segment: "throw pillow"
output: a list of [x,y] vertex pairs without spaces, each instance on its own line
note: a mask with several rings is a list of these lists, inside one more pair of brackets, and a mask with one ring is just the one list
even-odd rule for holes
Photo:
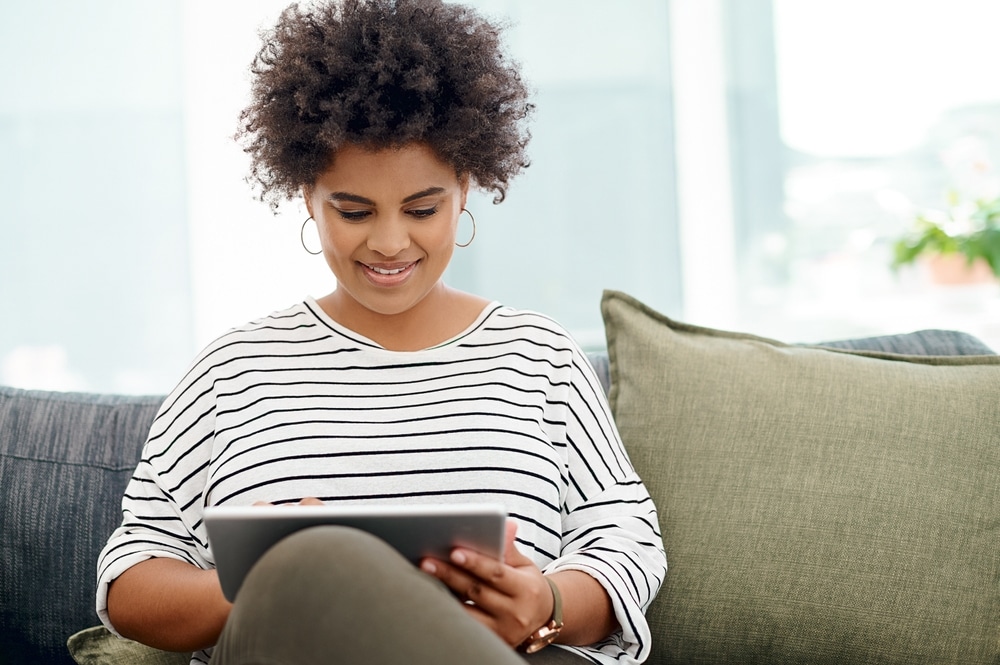
[[794,346],[750,335],[708,329],[675,322],[626,295],[607,291],[602,301],[611,370],[610,403],[624,443],[656,502],[670,567],[664,584],[648,615],[654,637],[653,661],[695,663],[955,663],[997,665],[1000,655],[1000,356],[924,357]]
[[117,637],[101,625],[83,630],[71,636],[67,642],[67,646],[75,662],[80,665],[188,665],[192,654],[161,651],[130,640]]

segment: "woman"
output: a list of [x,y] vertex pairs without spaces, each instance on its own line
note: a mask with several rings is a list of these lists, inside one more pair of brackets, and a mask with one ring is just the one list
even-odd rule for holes
[[[653,504],[625,455],[595,375],[575,342],[552,320],[449,288],[441,279],[458,241],[459,222],[474,237],[474,220],[464,207],[470,186],[492,191],[502,201],[509,179],[525,166],[526,120],[531,108],[517,70],[504,57],[497,28],[467,8],[434,0],[348,0],[285,10],[255,60],[252,104],[243,112],[241,136],[264,200],[303,196],[337,286],[334,291],[233,330],[206,348],[160,409],[123,502],[123,524],[111,537],[99,563],[98,612],[111,631],[163,649],[194,652],[193,662],[403,662],[408,663],[639,662],[648,656],[650,640],[643,613],[662,582],[666,567]],[[334,527],[310,529],[275,546],[252,571],[232,606],[221,594],[202,520],[204,506],[264,503],[460,503],[503,502],[510,517],[503,562],[458,547],[448,561],[424,560],[418,570],[373,537]]]

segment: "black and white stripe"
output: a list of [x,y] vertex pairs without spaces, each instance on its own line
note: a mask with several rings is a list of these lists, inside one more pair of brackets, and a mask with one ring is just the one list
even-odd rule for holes
[[104,621],[107,584],[130,566],[152,556],[174,557],[205,568],[214,566],[202,521],[203,507],[216,504],[291,503],[311,495],[328,502],[394,503],[501,502],[519,523],[518,547],[544,570],[575,569],[589,573],[608,590],[623,632],[596,646],[577,650],[599,664],[637,662],[648,656],[650,638],[643,612],[662,582],[666,566],[654,507],[620,443],[598,380],[582,352],[559,325],[541,315],[491,304],[468,330],[443,345],[417,352],[391,352],[332,321],[312,300],[231,331],[206,348],[165,402],[151,429],[142,457],[123,500],[123,523],[111,538],[99,562],[98,611]]

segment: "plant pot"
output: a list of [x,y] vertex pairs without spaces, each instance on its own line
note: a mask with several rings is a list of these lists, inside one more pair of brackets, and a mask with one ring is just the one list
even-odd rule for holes
[[969,264],[966,257],[960,253],[928,255],[923,261],[933,283],[943,285],[958,285],[981,284],[998,281],[986,261],[979,257]]

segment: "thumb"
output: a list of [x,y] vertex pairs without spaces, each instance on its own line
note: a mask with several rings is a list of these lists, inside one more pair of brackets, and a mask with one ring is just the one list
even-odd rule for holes
[[504,562],[508,565],[518,567],[530,562],[530,560],[519,551],[515,544],[516,533],[518,525],[514,520],[508,519],[505,524]]

